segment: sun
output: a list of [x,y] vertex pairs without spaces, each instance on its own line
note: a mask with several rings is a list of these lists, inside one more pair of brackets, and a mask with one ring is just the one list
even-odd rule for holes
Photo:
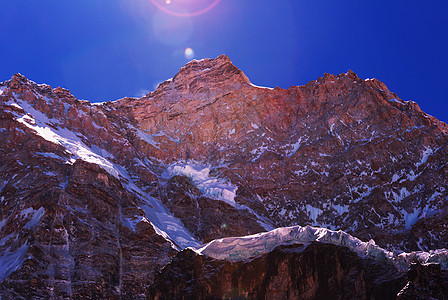
[[189,1],[183,0],[150,0],[154,5],[162,11],[171,15],[181,17],[191,17],[201,15],[209,11],[217,5],[221,0],[193,0]]

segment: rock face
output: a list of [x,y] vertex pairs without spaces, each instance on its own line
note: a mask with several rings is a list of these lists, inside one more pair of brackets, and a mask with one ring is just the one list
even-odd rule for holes
[[404,288],[398,293],[397,299],[401,300],[410,299],[448,299],[448,272],[440,270],[440,265],[436,264],[429,264],[423,265],[415,263],[416,264],[411,265],[407,275],[408,281]]
[[173,215],[181,220],[187,229],[202,241],[209,242],[217,237],[228,236],[241,236],[248,235],[254,232],[259,232],[264,231],[263,227],[257,223],[253,216],[245,211],[240,210],[222,201],[218,201],[202,196],[201,192],[192,184],[189,178],[177,175],[171,178],[166,185],[162,200],[167,207],[173,214]]
[[232,262],[216,260],[198,255],[190,250],[182,251],[158,274],[150,291],[150,298],[159,299],[172,299],[181,294],[190,299],[228,299],[232,298],[251,299],[394,299],[397,294],[406,283],[405,276],[389,265],[375,263],[367,259],[360,259],[357,255],[346,248],[327,244],[312,243],[308,246],[299,245],[289,246],[280,246],[270,253],[247,262]]
[[345,230],[363,239],[374,239],[383,246],[411,250],[447,247],[445,199],[448,195],[445,184],[447,169],[446,165],[447,125],[422,112],[416,103],[402,101],[377,79],[361,80],[352,71],[336,76],[328,74],[304,86],[292,87],[286,90],[254,87],[230,62],[226,56],[215,59],[189,63],[170,81],[165,82],[154,92],[141,99],[126,99],[106,104],[111,111],[129,120],[138,131],[136,139],[141,139],[142,131],[151,143],[129,140],[139,151],[166,163],[189,161],[214,166],[213,173],[230,181],[238,187],[236,201],[253,209],[256,213],[269,219],[274,227],[307,224]]
[[270,89],[252,85],[247,77],[224,56],[189,62],[176,75],[143,98],[129,98],[98,104],[77,100],[68,90],[37,84],[18,74],[0,85],[0,297],[66,298],[95,297],[118,298],[144,298],[157,273],[182,249],[225,237],[253,234],[283,226],[310,225],[345,231],[364,241],[372,239],[387,250],[431,250],[448,247],[447,174],[448,128],[446,124],[422,112],[416,103],[403,101],[378,80],[362,80],[351,71],[336,76],[328,74],[303,86]]

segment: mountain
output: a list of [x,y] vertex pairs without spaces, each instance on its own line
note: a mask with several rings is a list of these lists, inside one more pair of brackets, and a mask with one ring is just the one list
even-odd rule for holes
[[[7,298],[131,298],[160,297],[174,266],[180,277],[188,278],[188,267],[210,273],[195,273],[197,283],[207,274],[240,280],[246,268],[261,268],[250,285],[251,294],[234,294],[249,297],[271,295],[265,284],[272,283],[263,268],[273,270],[286,261],[310,264],[309,252],[349,261],[339,267],[325,269],[321,264],[299,276],[291,272],[275,281],[307,282],[317,274],[329,273],[325,280],[339,280],[334,290],[323,290],[311,282],[308,287],[322,293],[308,293],[308,299],[336,291],[344,296],[344,283],[366,282],[358,295],[381,298],[381,286],[394,286],[394,293],[408,286],[405,274],[412,261],[438,263],[439,269],[433,277],[431,267],[417,265],[415,270],[427,270],[438,288],[443,287],[447,260],[448,233],[447,188],[447,125],[424,113],[415,102],[402,100],[377,79],[362,80],[352,71],[335,76],[328,74],[305,85],[281,89],[254,86],[226,55],[215,58],[189,62],[176,75],[142,98],[126,98],[111,102],[95,103],[76,99],[68,90],[34,83],[18,73],[0,85],[0,296]],[[247,236],[254,241],[233,252],[225,252],[226,247],[240,243],[239,239],[231,238],[229,244],[219,244],[222,238]],[[345,277],[361,261],[355,272],[375,271],[378,276],[387,271],[387,277]],[[306,237],[291,237],[287,228],[308,228]],[[250,252],[248,247],[270,244],[262,251]],[[210,290],[186,295],[205,296]],[[228,297],[224,288],[215,297]],[[288,239],[280,238],[279,232],[288,232]],[[214,289],[219,282],[210,282],[209,288]]]

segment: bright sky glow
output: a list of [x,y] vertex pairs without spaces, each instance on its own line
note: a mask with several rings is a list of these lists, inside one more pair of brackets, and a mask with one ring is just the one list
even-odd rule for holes
[[167,0],[163,1],[157,0],[151,0],[154,5],[159,9],[164,12],[174,16],[181,17],[192,17],[201,15],[209,11],[217,5],[221,0],[176,0]]

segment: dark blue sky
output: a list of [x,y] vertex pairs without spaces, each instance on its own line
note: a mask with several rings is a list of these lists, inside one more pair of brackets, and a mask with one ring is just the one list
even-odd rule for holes
[[[339,74],[351,69],[363,78],[378,78],[404,100],[414,100],[428,113],[448,122],[447,82],[448,60],[448,1],[395,1],[253,0],[222,0],[205,13],[191,17],[177,17],[162,11],[154,5],[153,1],[179,14],[203,9],[215,0],[80,0],[72,1],[50,0],[0,0],[0,82],[19,72],[36,82],[69,88],[76,97],[94,102],[118,99],[127,96],[138,96],[154,88],[158,83],[171,77],[188,61],[183,52],[188,46],[194,50],[194,58],[215,57],[223,53],[228,55],[236,66],[243,70],[254,84],[266,86],[287,88],[292,85],[301,85],[322,76],[325,72]],[[185,6],[185,11],[176,7],[179,3]]]

